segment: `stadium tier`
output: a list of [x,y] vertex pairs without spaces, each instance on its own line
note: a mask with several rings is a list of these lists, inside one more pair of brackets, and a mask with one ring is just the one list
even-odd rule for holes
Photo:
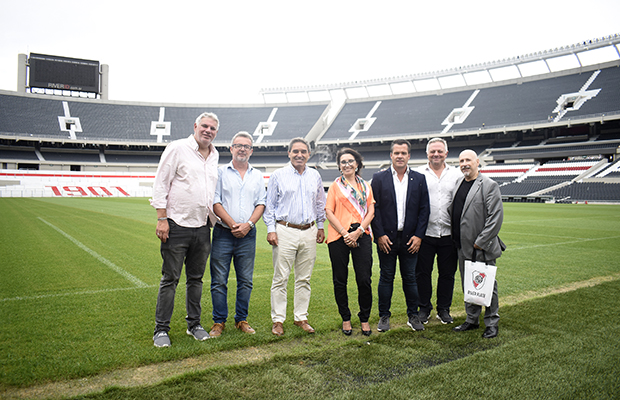
[[278,145],[287,144],[291,138],[307,135],[325,112],[328,104],[324,103],[298,106],[288,105],[283,107],[253,106],[240,107],[206,106],[202,107],[190,106],[141,105],[134,103],[105,102],[98,100],[78,99],[36,95],[20,95],[4,91],[0,93],[0,133],[3,137],[34,138],[49,141],[65,141],[74,140],[95,143],[107,142],[120,143],[164,143],[185,137],[192,133],[193,124],[196,117],[207,110],[217,114],[222,124],[215,144],[226,145],[238,131],[247,131],[259,138],[261,143]]
[[[532,81],[522,81],[491,87],[468,88],[453,92],[443,92],[400,98],[354,101],[348,102],[322,138],[322,142],[337,142],[378,140],[404,136],[409,137],[477,131],[494,131],[534,124],[544,124],[554,121],[560,113],[556,110],[559,106],[557,101],[564,95],[588,99],[575,110],[575,103],[565,103],[561,111],[568,111],[557,121],[616,114],[620,112],[620,92],[617,88],[620,77],[620,68],[616,65],[607,68],[590,71],[580,71],[573,74]],[[368,120],[364,126],[355,127],[355,121]]]
[[[291,138],[302,136],[311,143],[313,154],[308,164],[318,169],[326,187],[338,176],[335,155],[339,148],[346,146],[356,148],[365,159],[364,178],[371,179],[373,173],[390,165],[389,144],[397,137],[411,140],[411,165],[415,167],[426,162],[425,146],[430,137],[445,137],[449,145],[448,163],[457,165],[460,151],[471,148],[478,153],[483,163],[482,171],[500,183],[504,196],[541,196],[584,197],[581,184],[590,180],[620,186],[619,164],[606,163],[617,159],[620,143],[620,60],[508,80],[437,90],[342,101],[245,105],[212,105],[154,104],[0,91],[0,161],[3,174],[0,180],[0,195],[18,195],[20,186],[40,194],[33,179],[53,171],[83,172],[86,187],[118,187],[117,194],[143,195],[151,183],[160,155],[168,142],[191,135],[194,119],[202,112],[211,111],[218,115],[221,126],[214,144],[220,152],[220,165],[230,161],[229,143],[235,132],[246,131],[254,136],[255,148],[251,163],[268,175],[288,161],[287,146]],[[604,185],[590,185],[587,190],[606,194],[590,196],[596,200],[620,201],[615,191]],[[62,182],[67,189],[63,195],[82,195],[68,183],[78,175],[66,174]],[[126,183],[136,179],[130,186],[137,188],[134,192],[110,181],[118,172]],[[571,167],[565,162],[586,159],[591,160]],[[85,194],[108,194],[103,190],[84,190]],[[26,170],[42,171],[37,174],[18,173]],[[53,188],[44,193],[57,195]],[[104,174],[106,181],[96,180]]]

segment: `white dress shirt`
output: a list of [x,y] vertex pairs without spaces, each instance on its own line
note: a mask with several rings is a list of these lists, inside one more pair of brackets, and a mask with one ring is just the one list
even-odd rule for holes
[[206,223],[210,218],[212,227],[217,219],[213,211],[213,204],[218,176],[218,169],[219,153],[211,143],[209,156],[205,159],[199,151],[199,147],[193,135],[187,138],[174,141],[167,146],[161,157],[158,167],[153,188],[153,196],[150,200],[151,205],[157,209],[166,209],[166,216],[174,221],[178,225],[189,228],[203,227]]
[[456,184],[462,174],[458,168],[446,164],[446,165],[439,178],[428,164],[416,168],[416,171],[425,175],[429,194],[430,208],[430,213],[426,236],[438,238],[451,235],[451,222],[448,210],[455,191],[457,189]]
[[396,197],[397,211],[398,225],[398,231],[402,231],[404,227],[406,211],[406,203],[408,183],[409,166],[406,170],[403,179],[399,180],[397,171],[392,166],[390,167],[392,174],[393,180]]

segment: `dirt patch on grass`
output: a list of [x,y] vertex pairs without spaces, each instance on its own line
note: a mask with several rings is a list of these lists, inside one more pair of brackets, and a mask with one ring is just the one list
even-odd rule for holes
[[604,283],[620,279],[620,273],[610,275],[592,278],[584,281],[575,282],[557,287],[548,288],[536,291],[529,291],[521,293],[517,295],[502,297],[500,302],[500,306],[513,305],[531,299],[543,297],[550,295],[563,293],[572,291],[583,288],[595,286]]
[[54,382],[20,389],[9,388],[0,394],[0,398],[13,399],[42,399],[70,397],[103,391],[107,387],[115,386],[120,387],[132,387],[155,384],[169,378],[191,372],[205,370],[215,366],[219,367],[224,366],[247,364],[264,360],[276,354],[276,345],[280,350],[285,346],[276,344],[269,344],[259,347],[250,347],[236,350],[213,353],[176,361],[171,361],[134,368],[120,369],[86,378]]
[[[120,369],[86,378],[55,382],[24,388],[1,388],[0,397],[4,399],[44,399],[70,397],[103,391],[106,387],[131,387],[151,385],[159,383],[167,379],[187,373],[206,370],[210,368],[237,365],[245,365],[264,361],[269,359],[276,354],[280,354],[288,348],[300,345],[299,341],[288,341],[268,344],[257,347],[251,347],[208,354],[176,361],[171,361],[134,368]],[[546,289],[526,292],[501,298],[501,306],[514,305],[530,299],[572,291],[582,288],[595,286],[604,283],[620,279],[619,273]],[[462,311],[452,313],[457,317],[465,315]]]

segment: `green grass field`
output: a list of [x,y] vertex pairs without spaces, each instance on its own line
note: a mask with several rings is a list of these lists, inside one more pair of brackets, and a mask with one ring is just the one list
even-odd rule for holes
[[[171,332],[172,348],[153,348],[154,311],[161,264],[158,241],[154,233],[155,213],[145,198],[1,198],[2,222],[0,256],[0,398],[37,398],[83,396],[105,399],[128,398],[218,398],[241,397],[266,398],[509,398],[615,398],[620,388],[620,206],[505,203],[505,221],[500,235],[509,248],[498,261],[498,280],[500,295],[500,337],[488,341],[480,338],[481,330],[457,334],[433,318],[422,333],[407,329],[405,306],[399,281],[395,284],[391,332],[377,334],[376,288],[379,270],[376,255],[373,273],[374,298],[370,339],[361,335],[358,321],[353,320],[354,336],[345,338],[340,332],[340,320],[334,299],[326,245],[320,245],[312,282],[312,295],[309,320],[318,332],[310,337],[292,325],[292,297],[283,338],[271,335],[269,292],[272,274],[271,257],[264,224],[259,222],[258,246],[249,322],[258,332],[252,336],[237,332],[231,324],[220,338],[200,343],[185,334],[184,283],[179,284]],[[212,322],[208,272],[203,295],[203,324],[208,330]],[[457,280],[452,311],[458,324],[464,320],[462,294]],[[230,321],[234,313],[234,289],[229,291]],[[349,282],[353,307],[356,294],[355,283]],[[234,287],[234,271],[229,286]]]

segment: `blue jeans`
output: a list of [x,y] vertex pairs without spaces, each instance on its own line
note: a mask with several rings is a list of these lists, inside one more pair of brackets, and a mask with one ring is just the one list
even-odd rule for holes
[[161,243],[160,249],[163,261],[162,268],[162,277],[160,283],[155,314],[156,324],[155,331],[170,331],[170,322],[173,312],[176,288],[180,278],[182,267],[185,262],[186,276],[186,308],[187,312],[186,321],[189,330],[200,323],[201,312],[202,280],[211,247],[210,240],[210,228],[206,225],[199,228],[188,228],[179,226],[170,219],[168,219],[170,229],[167,243]]
[[231,263],[234,257],[234,264],[237,282],[235,322],[247,320],[250,296],[253,286],[252,280],[253,276],[256,242],[256,228],[252,229],[244,238],[237,238],[226,228],[216,225],[213,232],[213,242],[210,262],[211,280],[211,293],[213,308],[213,322],[218,323],[226,322],[228,315],[227,292],[227,285]]
[[378,256],[380,263],[380,274],[378,288],[378,308],[380,317],[392,315],[390,311],[394,279],[396,271],[396,265],[397,259],[399,263],[402,281],[402,285],[405,296],[407,307],[407,316],[418,315],[418,305],[419,299],[416,278],[416,268],[418,253],[412,254],[407,251],[407,246],[406,241],[399,234],[391,247],[390,253],[386,254],[377,247]]

